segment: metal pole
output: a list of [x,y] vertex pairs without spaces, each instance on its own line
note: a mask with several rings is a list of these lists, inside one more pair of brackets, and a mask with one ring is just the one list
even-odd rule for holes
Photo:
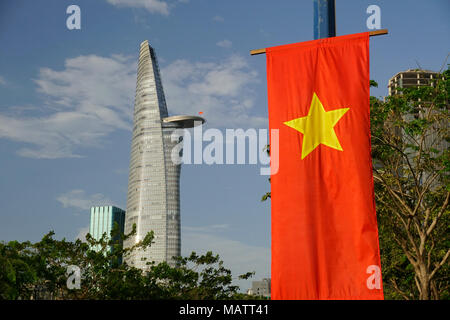
[[313,0],[314,4],[314,39],[326,38],[329,37],[336,37],[336,30],[335,7],[335,0]]

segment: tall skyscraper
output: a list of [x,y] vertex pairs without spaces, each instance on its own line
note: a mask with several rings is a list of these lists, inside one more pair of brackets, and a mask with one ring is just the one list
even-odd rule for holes
[[172,141],[171,135],[177,128],[187,128],[203,124],[205,119],[195,116],[176,116],[168,117],[168,113],[158,65],[154,49],[149,45],[148,41],[143,41],[140,48],[134,110],[134,118],[127,200],[127,211],[125,225],[125,234],[131,233],[133,224],[136,224],[137,234],[125,241],[124,246],[129,247],[142,240],[149,231],[153,231],[155,235],[154,242],[147,250],[139,249],[124,259],[129,265],[142,269],[146,269],[146,263],[154,260],[156,264],[165,261],[171,265],[175,264],[172,257],[181,255],[180,211],[179,182],[181,165],[173,162],[171,158],[172,149],[181,141]]
[[[114,206],[96,206],[91,208],[90,225],[89,232],[94,239],[99,240],[105,232],[109,239],[115,223],[117,223],[120,233],[124,232],[125,215],[125,211],[121,209]],[[101,248],[93,248],[98,250]]]

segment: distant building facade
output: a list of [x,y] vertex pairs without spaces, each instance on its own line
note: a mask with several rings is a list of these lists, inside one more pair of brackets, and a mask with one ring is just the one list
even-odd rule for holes
[[[124,233],[125,219],[125,212],[124,210],[114,206],[95,206],[91,208],[90,225],[89,232],[94,239],[98,240],[106,233],[108,240],[115,224],[119,225],[118,226],[118,230],[120,233]],[[98,250],[101,248],[93,248]]]
[[269,278],[265,278],[260,281],[252,281],[252,288],[247,291],[249,292],[247,292],[249,295],[262,296],[269,298],[270,298],[271,292],[271,279]]
[[[389,96],[401,94],[400,88],[407,88],[428,86],[433,87],[438,79],[443,77],[440,73],[428,70],[414,69],[409,69],[405,71],[399,72],[391,78],[390,77],[388,86],[389,90]],[[449,149],[449,143],[443,138],[438,136],[438,132],[442,128],[448,127],[448,123],[437,123],[430,131],[428,135],[424,138],[423,144],[425,149],[432,148],[436,149],[439,154]],[[404,119],[409,121],[415,119],[420,119],[426,116],[428,108],[427,107],[431,103],[428,101],[420,101],[421,105],[424,107],[422,111],[405,115]],[[414,158],[417,153],[412,150],[408,150],[408,157],[412,165],[414,165]],[[417,139],[410,139],[403,135],[403,139],[407,144],[415,145]],[[419,183],[423,183],[428,177],[430,173],[424,172]],[[438,186],[436,181],[432,183],[432,187]],[[399,130],[398,134],[401,134]]]
[[389,91],[389,96],[395,95],[400,93],[399,88],[404,88],[422,86],[431,86],[434,84],[431,80],[439,78],[439,73],[432,71],[428,70],[414,69],[408,69],[408,70],[400,72],[395,75],[389,79],[388,87]]

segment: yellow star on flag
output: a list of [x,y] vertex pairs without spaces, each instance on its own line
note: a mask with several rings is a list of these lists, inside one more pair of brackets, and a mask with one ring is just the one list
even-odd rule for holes
[[314,92],[313,96],[308,114],[307,116],[284,122],[284,124],[302,133],[303,135],[302,150],[301,159],[303,159],[316,148],[321,144],[338,150],[343,151],[335,132],[334,127],[341,118],[350,108],[343,108],[330,111],[325,111],[325,110],[321,102]]

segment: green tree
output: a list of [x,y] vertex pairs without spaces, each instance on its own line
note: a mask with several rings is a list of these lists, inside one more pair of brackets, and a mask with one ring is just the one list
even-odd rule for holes
[[[136,232],[136,228],[128,235],[121,234],[116,226],[108,237],[105,233],[98,241],[88,234],[85,242],[78,239],[74,242],[53,239],[54,232],[49,232],[37,243],[11,241],[6,244],[0,242],[0,299],[34,299],[38,298],[59,299],[221,299],[232,299],[246,297],[238,292],[239,288],[233,285],[231,271],[225,268],[219,257],[211,252],[199,256],[194,252],[188,257],[177,257],[175,268],[165,263],[156,264],[147,261],[148,271],[141,270],[120,262],[120,258],[126,256],[134,251],[148,248],[153,242],[153,232],[148,233],[142,241],[130,248],[124,248],[121,243]],[[67,268],[70,264],[81,268],[81,285],[79,289],[67,289]],[[239,278],[248,278],[254,273],[247,273]],[[38,289],[47,294],[39,296]]]
[[28,298],[32,295],[31,284],[37,280],[36,271],[31,267],[33,254],[29,249],[31,247],[29,242],[20,243],[16,241],[12,241],[7,244],[0,243],[0,299],[16,299],[20,297]]
[[398,95],[390,96],[383,102],[371,96],[371,116],[372,156],[374,160],[374,172],[375,192],[380,232],[380,239],[383,274],[387,296],[391,298],[418,299],[433,299],[448,298],[449,271],[447,261],[450,253],[448,225],[449,217],[449,152],[448,147],[449,137],[449,103],[450,73],[448,69],[440,78],[433,81],[433,86],[426,86],[406,88]]

